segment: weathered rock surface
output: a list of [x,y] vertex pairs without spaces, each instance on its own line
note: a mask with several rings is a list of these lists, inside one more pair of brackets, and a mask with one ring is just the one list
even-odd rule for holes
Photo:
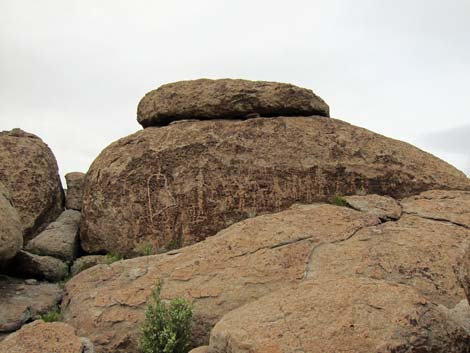
[[334,244],[326,244],[316,249],[314,259],[311,263],[311,271],[308,277],[315,278],[329,278],[337,276],[359,276],[405,284],[416,288],[434,302],[452,308],[466,297],[454,273],[453,269],[464,243],[470,236],[470,230],[447,222],[439,222],[410,215],[404,215],[396,222],[388,222],[375,227],[366,228],[357,232],[354,237],[345,242]]
[[202,347],[195,348],[188,352],[191,353],[207,353],[208,351],[208,346],[200,346]]
[[0,334],[17,330],[25,323],[32,320],[37,319],[40,314],[43,314],[57,307],[61,299],[63,291],[58,284],[26,281],[12,278],[4,276],[0,276]]
[[61,322],[46,323],[41,320],[37,320],[27,325],[23,326],[20,330],[9,335],[0,344],[0,353],[94,353],[93,344],[87,339],[76,336],[74,327]]
[[24,237],[28,240],[38,232],[42,226],[56,219],[63,209],[63,192],[58,172],[57,162],[52,152],[46,144],[38,137],[18,129],[0,132],[0,180],[9,192],[14,206],[19,214],[24,232]]
[[148,128],[119,140],[107,147],[93,163],[86,178],[82,208],[81,239],[84,250],[90,253],[113,251],[131,255],[141,243],[149,242],[157,248],[167,248],[194,243],[214,234],[231,224],[255,215],[283,210],[296,202],[309,203],[328,200],[334,195],[349,195],[361,192],[382,194],[400,198],[434,188],[469,189],[470,183],[463,173],[439,159],[408,144],[385,137],[335,119],[323,118],[290,117],[286,118],[188,122],[160,128]]
[[67,277],[69,273],[68,265],[56,257],[35,255],[22,250],[8,263],[7,268],[8,273],[12,275],[27,278],[45,279],[49,281],[59,281]]
[[49,224],[46,229],[27,243],[26,250],[37,255],[43,255],[56,257],[66,261],[73,261],[77,255],[79,247],[79,241],[78,236],[81,213],[75,210],[65,210],[55,222]]
[[461,301],[455,307],[450,309],[442,305],[439,305],[441,310],[447,314],[452,320],[456,322],[470,334],[470,306],[466,299]]
[[71,267],[71,275],[74,276],[80,272],[84,270],[97,265],[106,263],[106,256],[104,255],[89,255],[78,258],[75,261]]
[[451,190],[431,190],[418,195],[402,200],[403,212],[413,214],[419,215],[420,217],[451,222],[466,227],[470,229],[470,192],[466,192]]
[[8,192],[0,182],[0,262],[8,260],[14,257],[17,252],[23,247],[23,231],[18,213],[12,204]]
[[252,81],[236,79],[223,79],[217,80],[200,79],[189,81],[182,81],[163,85],[157,89],[147,93],[138,104],[137,120],[143,127],[168,125],[172,121],[192,119],[206,120],[211,119],[243,119],[252,116],[272,117],[283,116],[309,116],[316,115],[329,117],[329,107],[324,101],[310,90],[283,83],[260,81]]
[[378,218],[348,208],[329,205],[311,205],[307,206],[297,206],[279,213],[261,216],[240,222],[197,244],[164,254],[137,258],[118,262],[111,265],[99,265],[79,273],[66,284],[66,295],[62,303],[62,312],[65,321],[77,328],[79,334],[90,338],[94,343],[98,352],[137,352],[136,339],[138,332],[138,323],[142,321],[146,303],[152,287],[159,279],[163,280],[162,298],[184,296],[193,301],[195,306],[195,322],[193,336],[195,346],[207,344],[210,329],[226,313],[247,303],[288,285],[302,281],[305,276],[313,249],[323,243],[344,241],[363,227],[379,224]]
[[458,257],[456,266],[454,268],[456,274],[460,283],[466,294],[468,301],[470,305],[470,240],[469,238],[464,247],[460,256]]
[[208,353],[272,352],[277,353],[300,352],[322,353],[327,352],[349,352],[354,353],[385,352],[468,352],[470,335],[456,323],[448,319],[446,314],[412,287],[388,282],[355,277],[331,279],[323,281],[310,280],[292,288],[281,290],[227,314],[212,330]]
[[378,217],[382,220],[396,220],[400,218],[401,214],[401,207],[398,202],[394,199],[388,196],[384,196],[373,194],[361,196],[357,195],[343,197],[349,206],[357,210],[372,214]]
[[83,189],[83,182],[86,174],[79,172],[72,172],[65,175],[67,185],[67,189],[66,200],[65,205],[67,209],[81,210],[82,197]]

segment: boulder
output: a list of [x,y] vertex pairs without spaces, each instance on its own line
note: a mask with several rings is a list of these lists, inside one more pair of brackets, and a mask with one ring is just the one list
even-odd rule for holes
[[11,275],[26,278],[44,279],[50,281],[59,281],[65,279],[69,274],[69,269],[67,264],[59,259],[49,256],[39,256],[22,250],[7,264],[7,272]]
[[212,119],[243,119],[255,116],[269,117],[286,116],[311,116],[316,115],[329,117],[329,107],[324,101],[310,90],[283,83],[260,81],[252,81],[237,79],[222,79],[216,80],[202,79],[187,81],[183,81],[167,84],[147,93],[139,102],[137,114],[137,120],[145,128],[151,126],[164,126],[173,121],[195,119],[205,120]]
[[104,255],[89,255],[78,258],[75,261],[71,267],[71,275],[74,276],[80,272],[84,270],[97,265],[106,263],[106,256]]
[[61,299],[63,291],[58,284],[30,281],[25,281],[4,276],[0,276],[0,334],[10,332],[17,330],[25,323],[39,318],[39,315],[44,314],[53,309],[57,309]]
[[117,262],[110,265],[99,265],[83,271],[66,283],[66,294],[62,303],[63,320],[77,328],[79,334],[91,338],[99,352],[119,352],[132,353],[137,352],[137,340],[139,324],[143,319],[146,304],[152,288],[159,279],[163,281],[162,298],[167,299],[182,295],[194,303],[195,315],[193,334],[193,347],[207,344],[210,329],[223,315],[236,308],[290,284],[298,283],[304,279],[313,249],[323,243],[344,241],[355,234],[361,228],[378,224],[378,218],[348,208],[329,205],[317,205],[297,206],[279,213],[260,216],[237,223],[200,243],[164,254],[142,257]]
[[421,217],[437,220],[448,221],[466,227],[470,229],[470,192],[465,192],[454,190],[431,190],[409,198],[402,200],[403,212],[411,214],[415,214]]
[[373,194],[361,196],[361,195],[346,196],[344,199],[348,206],[360,211],[366,212],[374,215],[385,221],[390,220],[396,220],[400,218],[402,212],[400,204],[394,199],[388,196],[384,196]]
[[82,208],[81,237],[82,246],[87,253],[117,252],[132,256],[139,244],[149,243],[156,248],[170,249],[202,240],[236,222],[263,213],[280,211],[297,202],[310,203],[329,200],[332,196],[371,193],[401,198],[434,188],[470,189],[470,182],[463,173],[441,160],[406,143],[391,139],[335,119],[327,118],[288,117],[272,119],[257,118],[243,121],[225,120],[213,120],[183,123],[159,128],[151,127],[116,141],[104,150],[92,164],[85,181]]
[[37,236],[28,242],[25,248],[30,252],[39,255],[53,256],[69,262],[73,261],[77,256],[79,245],[78,233],[81,214],[79,211],[73,210],[65,210],[55,222],[49,224],[46,229]]
[[52,152],[46,144],[38,137],[18,129],[13,130],[0,132],[0,180],[9,192],[13,204],[19,214],[24,233],[25,240],[29,240],[40,231],[42,227],[55,220],[63,210],[63,192],[58,172],[57,162]]
[[14,257],[18,251],[23,247],[23,230],[21,225],[19,216],[16,210],[13,206],[8,192],[0,182],[0,262],[3,262]]
[[387,353],[402,352],[446,352],[463,353],[468,352],[470,335],[455,322],[448,319],[447,315],[434,303],[425,298],[416,290],[411,287],[391,282],[353,277],[322,281],[310,280],[296,286],[278,291],[229,313],[211,331],[210,345],[206,353],[283,352],[309,352],[313,353],[334,352],[368,353],[373,352]]
[[4,340],[0,342],[0,353],[90,353],[94,353],[94,347],[88,339],[76,336],[74,327],[61,322],[46,323],[41,320],[38,320],[24,326],[18,331],[7,336]]
[[82,196],[82,190],[83,182],[86,174],[79,172],[72,172],[65,175],[65,179],[67,184],[67,191],[66,196],[65,205],[67,209],[72,209],[80,211],[81,210]]

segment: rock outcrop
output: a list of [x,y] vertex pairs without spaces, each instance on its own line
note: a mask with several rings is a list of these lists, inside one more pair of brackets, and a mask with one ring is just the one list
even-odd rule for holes
[[8,333],[17,330],[24,324],[32,320],[38,319],[40,314],[44,314],[51,310],[58,308],[59,303],[62,297],[62,290],[58,284],[50,283],[38,282],[34,280],[23,280],[15,279],[4,276],[0,276],[0,334]]
[[181,81],[164,85],[146,94],[138,104],[137,120],[143,127],[167,125],[171,122],[180,120],[193,119],[205,120],[210,119],[243,119],[255,116],[269,117],[286,116],[309,116],[316,115],[329,117],[329,107],[324,101],[310,90],[283,83],[234,79],[222,79],[216,80],[201,79],[189,81]]
[[23,245],[23,230],[21,225],[19,216],[10,199],[8,192],[0,182],[0,263],[13,258]]
[[73,261],[76,257],[79,250],[78,235],[80,219],[81,215],[79,211],[73,210],[65,210],[55,222],[49,224],[45,230],[43,231],[33,239],[29,241],[25,248],[30,252],[38,255],[53,256],[69,262]]
[[65,175],[65,179],[67,184],[67,188],[66,199],[65,205],[67,209],[72,209],[80,211],[81,209],[82,198],[83,186],[83,182],[86,174],[79,172],[72,172]]
[[382,353],[403,352],[466,352],[470,338],[469,334],[455,322],[448,320],[446,314],[411,287],[383,281],[352,277],[331,279],[324,281],[307,281],[299,285],[273,293],[228,314],[216,325],[211,334],[210,343],[207,353],[281,352],[353,352],[361,353],[378,352]]
[[334,195],[349,195],[371,193],[401,197],[412,195],[431,188],[470,189],[470,183],[463,173],[439,159],[410,145],[331,118],[286,117],[273,119],[258,118],[242,121],[216,120],[182,123],[160,128],[151,127],[119,140],[107,147],[92,164],[85,181],[81,225],[81,239],[84,250],[90,253],[115,252],[131,255],[141,243],[150,243],[155,247],[168,249],[197,242],[238,221],[260,214],[283,210],[296,202],[309,203],[328,200]]
[[347,208],[328,205],[311,205],[307,206],[297,206],[279,213],[261,216],[240,222],[197,244],[164,254],[137,258],[118,262],[111,265],[99,265],[79,273],[66,284],[66,295],[62,303],[62,311],[65,321],[78,329],[79,334],[90,338],[94,343],[98,352],[124,352],[129,353],[137,351],[136,341],[139,324],[143,319],[146,302],[152,288],[159,279],[163,281],[162,295],[164,299],[183,295],[195,303],[195,319],[193,337],[195,346],[207,343],[210,330],[223,315],[234,309],[274,291],[299,282],[305,278],[313,249],[323,243],[344,241],[362,228],[380,223],[378,218]]
[[90,353],[94,353],[93,345],[88,339],[76,336],[74,328],[64,323],[58,322],[46,323],[40,320],[37,320],[25,326],[18,331],[7,336],[4,340],[0,342],[0,353]]
[[57,162],[49,147],[37,136],[18,129],[13,130],[0,132],[0,181],[9,192],[13,204],[19,214],[23,228],[25,240],[29,240],[45,225],[55,220],[63,210],[63,192],[58,172]]
[[467,296],[468,303],[470,304],[470,239],[468,239],[467,243],[457,261],[457,263],[454,269],[461,285],[465,292]]
[[[143,311],[152,286],[160,278],[164,283],[162,296],[166,299],[184,295],[195,303],[194,346],[208,344],[207,334],[213,325],[229,312],[278,290],[307,283],[296,288],[318,287],[316,294],[298,291],[298,311],[292,310],[292,317],[314,321],[305,330],[295,329],[301,339],[310,339],[311,330],[325,330],[326,338],[334,316],[327,313],[342,310],[343,304],[336,306],[336,300],[349,293],[340,286],[356,288],[358,298],[383,300],[383,310],[359,304],[352,305],[359,326],[371,325],[369,336],[365,337],[369,345],[382,343],[383,352],[392,352],[402,341],[406,348],[422,347],[426,330],[448,330],[428,339],[430,346],[442,351],[455,344],[455,352],[464,352],[465,330],[453,317],[466,318],[469,307],[462,306],[465,294],[452,270],[470,236],[470,229],[447,221],[437,220],[406,213],[399,219],[380,223],[379,215],[394,215],[397,205],[393,202],[380,203],[381,213],[376,215],[374,207],[366,207],[363,212],[344,207],[321,204],[293,207],[283,212],[255,217],[236,224],[197,244],[164,254],[121,261],[110,266],[99,265],[81,273],[67,283],[63,309],[65,321],[80,329],[79,333],[89,337],[97,346],[98,352],[136,352],[137,325],[143,318]],[[325,304],[324,320],[317,324],[312,318],[318,313],[299,306],[316,303],[313,296]],[[429,313],[415,324],[413,320],[402,324],[394,320],[413,313]],[[348,340],[354,348],[357,331],[347,327]],[[263,331],[270,324],[260,320],[260,341],[269,330]],[[409,209],[423,196],[403,200]],[[465,192],[454,193],[455,199],[466,200],[469,194]],[[237,337],[238,322],[227,335]],[[366,195],[363,200],[355,199],[360,205],[371,200]],[[440,218],[457,217],[449,211]],[[437,208],[442,199],[436,199],[432,207]],[[413,301],[419,297],[424,298],[422,303]],[[288,293],[278,295],[289,300]],[[389,322],[388,326],[378,329],[384,322]],[[329,287],[339,286],[338,293]],[[286,337],[288,345],[295,339]],[[380,324],[373,326],[375,316]],[[340,329],[341,321],[333,326]],[[291,350],[276,350],[272,352],[286,352]],[[366,287],[370,287],[370,298],[367,293]],[[393,331],[401,333],[393,338]],[[437,195],[447,191],[434,191]],[[259,351],[269,351],[265,346]],[[344,351],[356,351],[347,347]],[[257,325],[248,321],[246,325]]]

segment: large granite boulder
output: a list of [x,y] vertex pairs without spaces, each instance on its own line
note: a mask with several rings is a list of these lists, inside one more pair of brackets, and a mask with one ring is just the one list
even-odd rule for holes
[[322,353],[326,352],[365,353],[375,352],[384,353],[407,352],[443,352],[468,353],[470,335],[434,303],[428,300],[411,287],[391,282],[354,277],[348,278],[340,278],[321,281],[307,281],[299,285],[273,293],[227,314],[212,330],[209,347],[204,351],[208,353],[224,353],[267,352],[272,353],[297,352]]
[[80,211],[81,207],[83,186],[83,182],[86,174],[79,172],[66,173],[65,178],[67,186],[67,191],[66,196],[65,205],[67,209],[72,209]]
[[87,338],[79,337],[75,334],[75,329],[69,325],[59,322],[46,323],[41,320],[38,320],[24,326],[18,331],[11,334],[0,342],[0,353],[94,353],[93,345]]
[[290,284],[298,283],[304,279],[312,250],[324,243],[345,241],[361,228],[378,224],[378,218],[347,208],[328,205],[313,205],[308,206],[297,206],[279,213],[260,216],[237,223],[200,243],[164,254],[136,258],[107,265],[99,265],[81,272],[66,283],[66,294],[62,303],[62,312],[65,321],[78,329],[79,334],[90,338],[95,343],[97,352],[130,353],[138,352],[136,342],[139,331],[139,323],[143,320],[146,304],[152,288],[158,280],[163,280],[162,297],[166,299],[182,295],[194,303],[195,313],[193,340],[195,346],[208,343],[209,331],[223,315],[236,308]]
[[56,221],[49,224],[44,231],[28,242],[25,249],[30,252],[39,255],[51,256],[59,258],[65,261],[72,262],[77,256],[79,248],[79,242],[78,235],[81,212],[74,210],[65,210]]
[[57,309],[61,299],[63,290],[58,284],[52,283],[39,282],[31,279],[25,280],[16,279],[4,276],[0,276],[0,334],[8,333],[17,330],[25,323],[39,318],[39,315],[44,314],[51,310]]
[[146,94],[138,104],[137,120],[143,127],[168,125],[172,121],[191,119],[205,120],[210,119],[242,119],[254,116],[270,117],[285,116],[310,116],[314,115],[329,116],[329,107],[324,101],[310,90],[283,83],[260,81],[252,81],[237,79],[221,79],[217,80],[203,79],[184,81],[166,84]]
[[439,159],[410,145],[331,118],[286,117],[274,119],[259,118],[242,121],[226,120],[214,120],[182,123],[159,128],[151,127],[116,141],[104,150],[92,164],[85,182],[82,208],[81,239],[83,249],[90,253],[117,252],[132,255],[141,244],[150,243],[156,248],[173,248],[199,241],[238,221],[260,214],[283,210],[296,202],[309,203],[329,200],[332,196],[371,193],[401,197],[412,195],[432,188],[470,189],[470,182],[463,173]]
[[21,225],[19,216],[16,210],[13,206],[8,192],[0,182],[0,263],[13,258],[23,245],[23,230]]
[[28,240],[34,236],[42,227],[55,220],[63,210],[63,193],[56,160],[51,150],[39,137],[18,129],[13,130],[0,132],[0,180],[9,192],[13,204],[19,214],[24,231],[24,237]]

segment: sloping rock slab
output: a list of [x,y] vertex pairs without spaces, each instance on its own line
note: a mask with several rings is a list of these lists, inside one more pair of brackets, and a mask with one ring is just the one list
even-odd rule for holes
[[349,240],[341,243],[333,244],[326,244],[316,249],[310,269],[309,277],[316,278],[329,278],[337,276],[357,276],[390,281],[406,284],[416,288],[434,302],[452,308],[466,297],[453,270],[466,240],[470,238],[470,230],[447,222],[439,222],[410,215],[404,215],[398,222],[388,222],[378,226],[366,228],[359,231]]
[[374,194],[361,196],[357,195],[343,197],[349,206],[357,210],[369,213],[374,215],[385,221],[390,220],[396,220],[400,218],[402,211],[399,203],[394,199],[388,196],[383,196]]
[[92,164],[85,180],[81,228],[81,240],[84,250],[90,253],[118,252],[132,256],[141,243],[150,243],[156,248],[172,248],[191,244],[213,235],[231,224],[258,214],[283,210],[297,202],[310,203],[329,200],[333,195],[349,195],[361,192],[383,194],[401,198],[432,188],[470,189],[470,182],[463,173],[433,156],[403,142],[393,140],[335,119],[292,117],[272,119],[251,119],[244,121],[216,120],[184,123],[160,128],[148,128],[117,141],[106,148]]
[[0,333],[10,332],[19,329],[24,323],[38,318],[38,315],[43,314],[57,307],[61,299],[63,290],[56,284],[31,281],[25,281],[4,276],[0,276]]
[[56,221],[48,225],[46,229],[33,239],[29,241],[26,247],[26,250],[32,253],[39,255],[51,256],[59,258],[65,261],[73,261],[77,255],[79,247],[78,234],[81,215],[80,211],[72,210],[65,210]]
[[19,214],[24,231],[24,237],[28,240],[41,230],[41,226],[53,221],[59,216],[63,208],[63,192],[58,172],[57,162],[52,152],[46,144],[38,137],[18,129],[0,132],[0,180],[9,192],[12,201]]
[[366,353],[375,352],[385,353],[400,352],[468,352],[470,335],[456,323],[448,319],[447,315],[413,288],[403,285],[363,278],[337,278],[323,282],[310,280],[292,288],[281,290],[227,314],[212,330],[208,353],[224,353],[267,352],[278,353],[301,352],[317,353],[334,352]]
[[329,107],[324,101],[310,90],[283,83],[260,81],[252,81],[237,79],[221,79],[217,80],[203,79],[188,81],[181,81],[164,85],[146,94],[138,104],[137,120],[143,127],[168,125],[170,122],[185,119],[242,119],[254,115],[266,117],[289,116],[309,116],[316,115],[329,117]]
[[83,182],[86,174],[79,172],[72,172],[65,175],[67,186],[66,200],[65,205],[67,209],[81,210],[82,195],[83,189]]
[[46,323],[39,320],[24,326],[18,331],[7,336],[0,344],[0,353],[94,353],[93,344],[87,339],[76,336],[74,328],[64,323],[58,322]]
[[8,192],[4,187],[2,183],[0,183],[0,262],[3,262],[14,257],[18,251],[23,247],[23,230],[21,225],[19,216],[16,210],[13,206]]
[[210,328],[226,313],[245,304],[290,284],[298,283],[304,279],[313,249],[323,243],[345,241],[363,227],[379,224],[378,218],[348,208],[329,205],[297,206],[279,213],[261,216],[240,222],[197,244],[164,254],[137,258],[118,262],[111,265],[98,265],[82,272],[66,283],[66,295],[62,303],[62,312],[65,321],[78,329],[79,334],[91,338],[99,352],[137,353],[137,340],[139,323],[143,320],[146,302],[152,288],[159,279],[163,280],[162,297],[166,299],[181,295],[194,302],[195,320],[193,334],[194,346],[207,345]]
[[437,220],[447,221],[470,228],[470,192],[449,190],[431,190],[409,198],[407,198],[401,201],[401,204],[405,213],[415,214],[421,217]]

